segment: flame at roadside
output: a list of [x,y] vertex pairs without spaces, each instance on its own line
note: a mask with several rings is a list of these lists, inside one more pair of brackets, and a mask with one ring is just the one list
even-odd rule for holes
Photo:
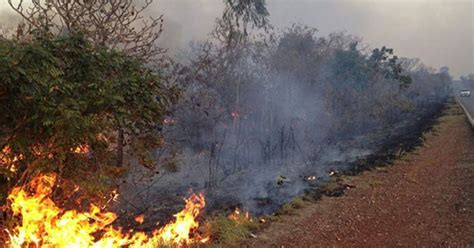
[[175,220],[161,228],[157,228],[150,234],[142,232],[125,232],[120,228],[116,228],[111,225],[118,216],[112,212],[106,212],[91,204],[89,212],[82,212],[75,210],[66,210],[61,208],[54,203],[50,196],[57,177],[52,173],[38,176],[32,180],[29,186],[30,190],[18,187],[13,189],[8,198],[13,215],[20,218],[20,223],[8,231],[10,237],[7,247],[82,247],[112,248],[119,247],[147,247],[151,248],[163,246],[179,247],[196,243],[202,243],[207,241],[209,237],[201,237],[197,231],[199,224],[196,219],[205,205],[205,200],[203,194],[194,194],[185,200],[185,208],[175,215]]
[[252,222],[252,220],[248,211],[241,211],[240,208],[236,208],[227,218],[233,221],[234,221],[239,224],[242,224],[249,221]]

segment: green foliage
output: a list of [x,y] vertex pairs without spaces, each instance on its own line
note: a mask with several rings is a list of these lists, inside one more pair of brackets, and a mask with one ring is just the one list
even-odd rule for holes
[[244,32],[246,33],[246,27],[249,22],[256,27],[260,28],[266,25],[268,21],[269,12],[267,11],[265,0],[225,0],[226,8],[223,14],[223,18],[233,22],[235,19],[235,25],[239,26],[243,24],[244,28]]
[[413,81],[410,75],[407,74],[404,70],[401,62],[397,56],[393,55],[393,49],[384,46],[380,49],[374,49],[369,59],[369,63],[376,72],[380,72],[384,75],[386,79],[392,79],[397,80],[400,84],[400,88],[408,88]]
[[356,90],[361,91],[366,89],[369,87],[370,77],[370,72],[367,66],[365,57],[357,48],[358,42],[354,42],[350,44],[349,49],[345,50],[336,50],[335,55],[333,61],[333,66],[334,74],[337,75],[338,79],[341,80],[341,84],[346,84],[343,86],[354,87]]
[[[8,157],[21,156],[18,166],[19,170],[15,177],[6,174],[14,183],[21,173],[34,173],[38,171],[54,171],[66,176],[76,177],[82,175],[82,179],[104,178],[103,172],[109,172],[114,156],[111,148],[116,130],[121,129],[125,130],[130,152],[138,156],[142,161],[146,161],[148,154],[147,149],[161,145],[161,140],[155,126],[160,123],[169,105],[178,97],[178,90],[165,88],[161,83],[158,75],[144,66],[141,61],[117,51],[92,46],[82,35],[53,36],[46,33],[36,33],[30,41],[22,42],[16,40],[0,39],[0,151],[8,146],[11,150],[0,155]],[[74,149],[82,145],[90,146],[90,152],[83,154],[74,153]]]
[[393,49],[384,46],[380,49],[374,49],[368,57],[357,48],[359,42],[352,42],[347,50],[337,50],[335,54],[333,62],[334,72],[341,79],[346,82],[350,82],[351,86],[355,87],[357,91],[367,90],[372,84],[377,82],[379,75],[384,79],[399,83],[400,88],[408,88],[412,81],[412,78],[403,69],[399,60],[398,56],[393,55]]

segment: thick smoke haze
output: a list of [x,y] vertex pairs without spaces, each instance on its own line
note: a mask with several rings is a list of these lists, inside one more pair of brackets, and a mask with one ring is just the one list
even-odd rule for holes
[[[379,47],[384,45],[395,48],[398,54],[409,57],[418,57],[428,65],[437,68],[446,65],[451,69],[451,74],[455,76],[466,75],[473,72],[474,66],[474,0],[468,0],[331,0],[267,0],[270,17],[270,21],[276,28],[283,28],[295,22],[318,28],[323,36],[331,32],[343,31],[356,36],[363,37],[364,41],[374,47]],[[215,19],[221,15],[224,7],[222,0],[156,0],[151,11],[153,15],[164,14],[165,18],[165,31],[161,39],[162,45],[174,52],[186,47],[191,40],[205,39],[206,35],[212,28]],[[15,21],[6,0],[0,2],[0,22]]]
[[[291,0],[267,0],[270,17],[270,21],[276,28],[283,28],[295,23],[299,23],[318,28],[322,36],[332,32],[345,31],[350,34],[363,37],[364,41],[374,47],[379,47],[384,45],[395,48],[398,54],[409,57],[418,57],[430,66],[437,68],[446,65],[451,69],[451,74],[455,76],[466,75],[473,72],[474,66],[474,1],[468,0],[448,0],[444,1],[436,0],[425,1],[421,0],[380,0],[376,1],[362,0]],[[155,7],[164,14],[168,24],[164,39],[170,48],[185,47],[189,41],[194,39],[205,38],[205,34],[211,29],[214,19],[221,15],[223,7],[222,0],[159,0]]]
[[327,33],[336,30],[344,30],[352,34],[363,37],[365,41],[373,46],[380,46],[385,45],[395,48],[398,53],[403,56],[418,57],[431,66],[438,68],[444,65],[450,67],[453,75],[457,76],[472,73],[474,66],[474,30],[473,7],[474,1],[459,1],[455,0],[447,1],[365,1],[320,1],[302,0],[289,2],[290,1],[270,1],[270,11],[272,15],[272,20],[276,25],[283,26],[287,25],[291,22],[300,22],[319,28],[322,33]]

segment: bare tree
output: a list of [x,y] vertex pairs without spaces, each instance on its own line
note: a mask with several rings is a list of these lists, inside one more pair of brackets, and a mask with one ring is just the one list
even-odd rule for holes
[[21,25],[18,31],[18,36],[27,36],[33,30],[43,30],[54,33],[75,32],[82,32],[94,45],[107,47],[120,50],[130,55],[146,60],[151,59],[163,52],[162,48],[158,47],[156,42],[160,35],[163,29],[163,16],[145,18],[143,14],[146,9],[152,4],[153,0],[145,0],[141,6],[136,5],[133,0],[36,0],[26,2],[22,0],[8,0],[9,5],[19,14],[23,17],[25,24]]

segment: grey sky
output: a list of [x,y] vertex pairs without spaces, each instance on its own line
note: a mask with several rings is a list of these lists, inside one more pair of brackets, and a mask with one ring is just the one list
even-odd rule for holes
[[[322,36],[335,31],[345,31],[350,34],[362,37],[366,43],[373,47],[385,45],[394,48],[396,52],[402,56],[419,58],[428,65],[437,68],[446,65],[450,67],[452,74],[456,76],[474,73],[474,0],[267,0],[271,23],[280,28],[287,26],[294,22],[305,24],[319,29]],[[214,20],[221,15],[223,7],[223,0],[155,0],[152,11],[154,15],[161,13],[165,15],[165,32],[162,37],[162,41],[166,46],[174,48],[186,46],[192,39],[203,39],[207,33],[211,30]],[[0,23],[4,23],[12,18],[8,11],[7,0],[0,0]]]

